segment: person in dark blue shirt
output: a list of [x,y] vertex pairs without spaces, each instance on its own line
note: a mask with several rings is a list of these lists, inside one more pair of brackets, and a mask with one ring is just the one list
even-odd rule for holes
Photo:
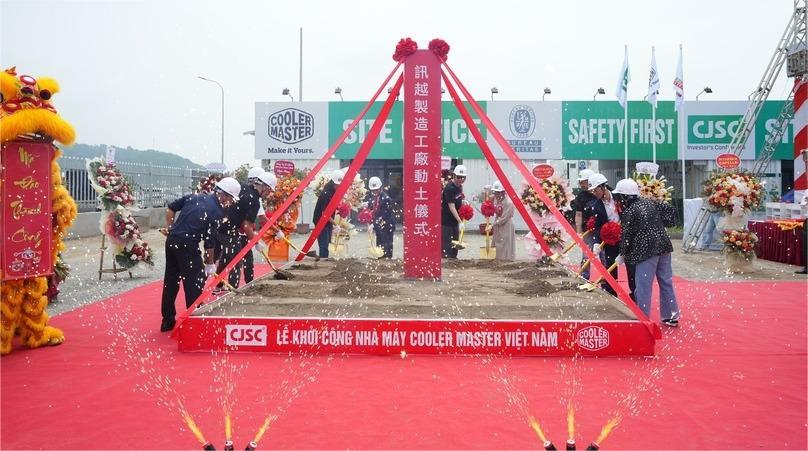
[[370,208],[373,212],[374,217],[373,224],[373,230],[376,236],[376,245],[382,247],[384,254],[381,258],[391,259],[393,256],[393,241],[395,229],[395,218],[391,198],[382,188],[382,181],[377,177],[371,177],[369,181],[369,192],[366,199],[366,208]]
[[[166,252],[166,263],[161,305],[162,317],[161,332],[174,329],[176,311],[175,302],[179,289],[180,278],[182,279],[187,309],[201,294],[206,276],[216,273],[213,257],[213,236],[224,214],[224,209],[229,207],[238,197],[241,187],[235,179],[228,177],[218,181],[213,194],[191,194],[178,199],[170,203],[166,211],[166,229],[162,232],[167,235],[165,246]],[[205,243],[206,263],[203,268],[203,261],[199,246],[200,241]]]
[[[587,207],[594,214],[595,220],[595,228],[593,232],[594,239],[593,252],[596,257],[603,252],[603,263],[607,268],[612,265],[619,254],[619,245],[610,245],[602,241],[601,236],[601,230],[604,225],[609,222],[609,218],[603,199],[609,189],[608,182],[604,175],[596,173],[589,177],[589,190],[594,194],[595,199],[590,202]],[[600,286],[606,291],[615,296],[616,292],[608,282],[604,281]],[[618,273],[617,267],[609,273],[617,281]]]
[[[318,197],[313,214],[313,223],[316,225],[320,220],[326,208],[329,204],[335,194],[337,185],[341,183],[344,176],[341,170],[338,169],[333,172],[331,179],[325,185],[322,192]],[[321,231],[317,238],[319,250],[318,254],[321,259],[325,259],[329,257],[329,244],[331,240],[334,224],[334,211],[331,216]]]

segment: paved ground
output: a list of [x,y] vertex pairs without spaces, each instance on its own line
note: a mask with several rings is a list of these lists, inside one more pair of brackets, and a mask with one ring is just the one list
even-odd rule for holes
[[[99,250],[101,240],[100,236],[67,241],[67,251],[62,255],[71,268],[71,274],[67,281],[62,284],[60,298],[49,307],[49,314],[54,315],[100,300],[143,284],[162,278],[164,267],[164,237],[155,230],[145,233],[144,238],[154,250],[155,268],[141,267],[133,268],[131,280],[127,273],[120,273],[115,280],[111,274],[104,274],[101,281],[98,280]],[[674,273],[681,277],[698,280],[806,280],[804,276],[793,274],[797,267],[757,259],[755,265],[757,271],[751,274],[726,275],[723,255],[719,252],[695,252],[687,255],[681,251],[681,242],[674,239]],[[484,239],[481,235],[470,234],[465,238],[469,246],[458,255],[462,259],[479,258],[479,247],[484,246]],[[367,234],[361,233],[348,242],[348,255],[355,257],[362,258],[367,256]],[[527,253],[523,240],[516,240],[516,260],[528,260]],[[402,236],[400,232],[395,236],[394,249],[394,257],[401,258],[403,253],[402,246]],[[576,249],[569,253],[571,260],[578,261],[581,252]],[[294,236],[293,241],[300,245],[304,240],[302,236]],[[105,261],[109,267],[109,257]],[[155,309],[159,301],[155,299]]]

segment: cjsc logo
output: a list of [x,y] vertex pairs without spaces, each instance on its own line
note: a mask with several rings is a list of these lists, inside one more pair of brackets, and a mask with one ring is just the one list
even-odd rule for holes
[[288,108],[271,114],[268,119],[268,133],[269,137],[287,144],[294,144],[310,138],[314,135],[314,116],[304,111],[293,108]]
[[267,325],[226,325],[226,345],[247,346],[267,346]]
[[577,331],[577,344],[584,349],[591,351],[596,351],[604,348],[609,345],[609,333],[607,329],[597,326],[587,326]]
[[511,110],[509,120],[511,132],[518,138],[527,138],[533,135],[535,127],[535,114],[532,108],[527,105],[517,105]]
[[730,144],[738,131],[742,117],[738,115],[711,115],[709,116],[691,116],[688,118],[689,132],[689,138],[688,142],[692,144]]

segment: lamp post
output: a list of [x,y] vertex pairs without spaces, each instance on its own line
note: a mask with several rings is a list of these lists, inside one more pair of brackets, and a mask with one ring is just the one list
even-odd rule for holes
[[494,94],[498,94],[498,89],[496,87],[492,87],[491,90],[491,101],[495,100],[494,99]]
[[595,101],[597,96],[597,95],[601,94],[605,94],[605,90],[603,87],[599,87],[595,93],[593,97],[593,101]]
[[545,96],[552,93],[551,89],[549,87],[545,87],[543,90],[542,101],[546,100],[545,99]]
[[224,145],[225,123],[224,94],[224,90],[222,85],[217,81],[200,76],[198,76],[199,79],[210,82],[214,83],[220,87],[221,91],[221,119],[222,123],[221,128],[221,164],[224,165]]
[[705,87],[700,93],[696,95],[696,101],[700,100],[699,99],[699,96],[704,93],[709,94],[713,93],[712,89],[709,87]]
[[345,100],[343,99],[341,87],[337,87],[334,92],[336,94],[340,96],[341,101]]
[[294,103],[294,99],[290,92],[291,91],[287,88],[284,88],[282,92],[282,95],[289,96]]

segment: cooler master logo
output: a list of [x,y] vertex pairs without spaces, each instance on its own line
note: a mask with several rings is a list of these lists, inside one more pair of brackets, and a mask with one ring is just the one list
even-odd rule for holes
[[588,326],[581,329],[577,332],[577,342],[580,347],[590,351],[596,351],[604,348],[609,345],[609,333],[607,329],[597,326]]
[[235,325],[226,325],[226,345],[231,346],[267,346],[267,325],[243,325],[237,324]]
[[516,105],[511,111],[509,120],[511,132],[518,138],[527,138],[532,136],[535,126],[535,114],[532,108],[526,105]]
[[310,138],[314,136],[314,116],[304,111],[293,108],[288,108],[271,114],[268,119],[268,133],[269,137],[286,144],[295,144]]

